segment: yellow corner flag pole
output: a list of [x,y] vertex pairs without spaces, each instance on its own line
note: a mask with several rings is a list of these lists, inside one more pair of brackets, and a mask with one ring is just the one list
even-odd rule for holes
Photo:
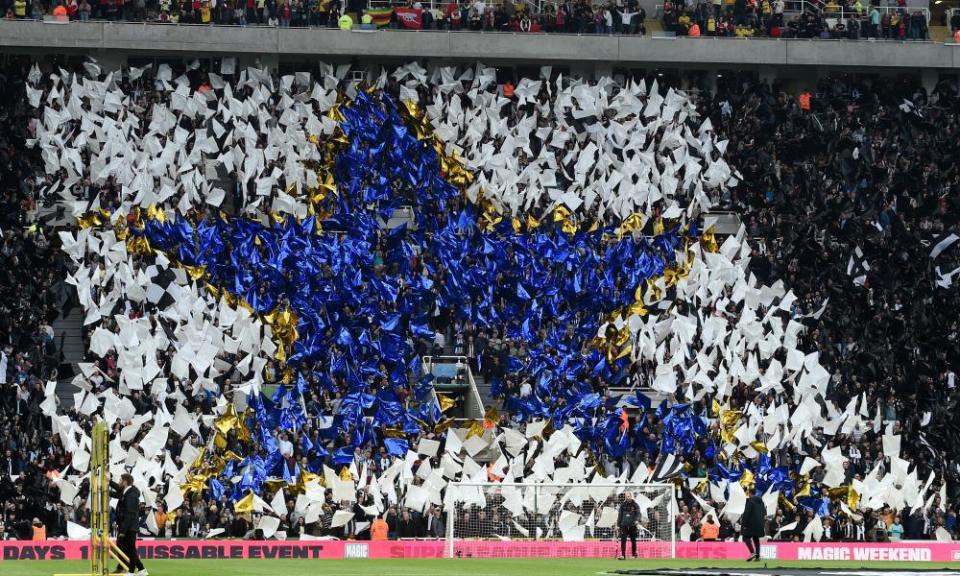
[[110,483],[109,462],[109,431],[105,423],[101,421],[96,423],[91,432],[92,446],[90,464],[90,496],[91,518],[90,553],[91,566],[89,574],[57,574],[53,576],[110,576],[109,561],[111,557],[117,560],[120,568],[125,572],[129,572],[129,560],[126,554],[117,547],[110,537],[109,487]]

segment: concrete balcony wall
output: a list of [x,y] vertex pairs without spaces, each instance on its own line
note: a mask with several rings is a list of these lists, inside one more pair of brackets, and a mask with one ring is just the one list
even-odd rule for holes
[[447,61],[522,62],[533,64],[570,64],[585,66],[667,65],[685,67],[731,67],[735,68],[782,67],[870,70],[901,69],[950,71],[960,69],[960,45],[928,42],[896,42],[705,38],[699,39],[590,35],[549,35],[424,31],[342,31],[334,29],[304,29],[93,22],[62,24],[27,21],[0,21],[0,45],[7,51],[42,53],[62,51],[88,53],[97,58],[127,53],[177,54],[182,56],[261,55],[268,61],[301,58],[305,56],[363,59],[427,59]]

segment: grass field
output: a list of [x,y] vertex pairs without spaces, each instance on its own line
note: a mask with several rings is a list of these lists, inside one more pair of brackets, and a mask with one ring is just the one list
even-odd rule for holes
[[[702,568],[706,567],[740,569],[764,567],[765,562],[715,561],[688,560],[626,561],[587,559],[519,559],[335,560],[225,560],[158,560],[146,562],[146,566],[151,576],[312,576],[320,574],[346,576],[593,576],[617,569],[638,568]],[[81,573],[90,569],[87,561],[0,561],[0,576],[49,576],[60,573]],[[958,568],[958,564],[941,564],[925,562],[864,562],[801,562],[771,561],[766,563],[767,568],[776,568],[915,569]]]

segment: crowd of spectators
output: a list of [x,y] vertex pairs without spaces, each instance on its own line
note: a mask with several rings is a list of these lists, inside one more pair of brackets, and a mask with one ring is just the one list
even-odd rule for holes
[[[840,407],[862,394],[905,439],[901,455],[919,467],[922,479],[930,470],[951,481],[942,512],[939,497],[907,513],[887,508],[850,516],[831,503],[824,538],[841,540],[927,539],[940,527],[957,536],[960,430],[952,417],[960,402],[955,372],[960,306],[956,288],[937,281],[960,264],[954,250],[931,260],[931,243],[956,226],[960,183],[955,142],[960,135],[960,96],[955,83],[942,82],[930,93],[908,80],[896,84],[830,78],[800,99],[781,86],[736,76],[696,91],[699,108],[729,142],[726,159],[743,173],[742,183],[724,194],[721,206],[741,214],[755,248],[750,269],[764,284],[782,280],[799,296],[792,314],[811,314],[829,299],[829,305],[801,338],[804,349],[817,349],[832,378],[827,397]],[[0,289],[4,293],[0,330],[3,353],[0,390],[0,495],[4,537],[30,538],[40,523],[49,537],[65,536],[67,520],[84,526],[88,519],[83,487],[72,504],[61,502],[53,481],[70,460],[40,409],[46,381],[57,379],[58,352],[51,324],[62,310],[65,264],[36,217],[35,193],[45,182],[36,153],[26,148],[30,114],[24,99],[25,66],[4,69],[1,88],[7,105],[0,125],[3,237]],[[528,395],[534,383],[506,372],[510,356],[525,354],[523,346],[504,333],[450,320],[451,311],[440,309],[433,322],[441,340],[433,344],[468,356],[483,376],[504,381],[499,395]],[[143,523],[164,537],[206,536],[255,537],[256,514],[207,489],[175,511],[167,512],[162,501]],[[362,525],[371,496],[363,492],[357,503],[335,501],[330,490],[318,519],[309,523],[290,497],[279,528],[293,534],[367,537]],[[303,446],[322,443],[320,414],[334,410],[343,397],[310,380],[309,423],[298,432],[285,432],[278,438],[289,473],[307,467]],[[879,429],[825,438],[826,446],[841,446],[849,460],[848,479],[863,479],[876,465],[884,466]],[[443,533],[440,509],[415,512],[393,506],[385,515],[391,537],[436,537]],[[138,414],[150,413],[161,401],[172,414],[178,401],[198,417],[199,438],[211,437],[214,425],[199,418],[217,399],[201,393],[178,400],[136,392],[130,397]],[[769,537],[800,539],[813,511],[783,507],[770,521]],[[702,534],[708,496],[684,488],[678,523],[689,525],[693,539]],[[651,459],[639,448],[621,459],[604,458],[600,463],[609,476],[632,470]],[[706,436],[699,440],[688,460],[691,476],[704,478],[713,461]],[[356,453],[357,464],[378,475],[394,460],[381,446]],[[116,386],[116,357],[96,359],[100,372],[89,380],[97,391]],[[733,393],[734,407],[776,400],[740,386]],[[791,447],[770,454],[775,465],[797,466],[804,457]],[[655,366],[640,363],[632,369],[631,383],[642,387],[652,381]],[[342,527],[330,527],[335,510],[353,510],[355,518]],[[720,518],[719,538],[735,538],[740,527]],[[188,440],[172,433],[164,448],[179,455]],[[75,406],[65,413],[89,430],[90,416]],[[656,443],[663,429],[652,415],[644,431]],[[218,383],[229,400],[236,382],[228,371]],[[274,363],[266,368],[268,384],[280,382],[283,369]],[[227,450],[241,451],[236,431],[226,434]],[[515,118],[518,108],[511,103],[501,113]],[[606,395],[606,383],[594,380],[590,385]],[[333,449],[350,444],[347,437],[334,440]],[[204,82],[203,71],[192,71],[196,84]],[[822,470],[812,471],[811,482],[822,480]],[[851,269],[870,262],[862,274]],[[131,317],[146,313],[132,308]],[[695,409],[707,413],[703,401]],[[796,520],[796,528],[780,530]]]
[[[791,97],[779,85],[732,78],[714,93],[703,91],[701,103],[730,138],[729,159],[743,171],[745,185],[731,190],[723,203],[743,216],[750,235],[762,240],[752,267],[763,282],[782,279],[796,291],[800,309],[809,312],[830,298],[819,324],[808,333],[832,377],[829,396],[840,402],[866,392],[869,406],[882,406],[883,422],[894,422],[912,442],[905,450],[911,460],[940,468],[955,483],[960,473],[956,448],[960,430],[950,416],[960,401],[954,368],[958,359],[950,343],[958,338],[960,302],[950,282],[937,282],[960,262],[954,252],[930,258],[934,243],[956,227],[960,179],[952,140],[960,134],[960,100],[955,82],[942,82],[931,92],[908,81],[893,85],[834,78],[820,83],[815,93]],[[956,534],[957,494],[953,491],[949,514],[882,510],[867,515],[862,526],[836,523],[832,533],[870,537],[879,526],[909,539],[931,533],[939,523]],[[861,477],[878,462],[880,451],[876,430],[862,435],[835,439],[851,456],[849,474]],[[868,263],[869,271],[858,272],[858,249]],[[935,459],[933,448],[950,455]]]
[[[859,0],[854,3],[844,0],[839,3],[835,0],[802,3],[785,0],[720,0],[689,2],[673,2],[666,0],[663,6],[662,22],[665,30],[681,36],[698,37],[702,36],[845,39],[925,40],[929,38],[927,12],[919,8],[909,8],[903,2],[895,6],[881,6],[877,3],[865,3]],[[799,15],[785,18],[787,12]]]
[[[904,0],[895,5],[885,6],[861,0],[811,0],[805,3],[792,0],[664,0],[661,15],[664,31],[683,36],[751,37],[756,36],[793,38],[924,40],[929,38],[927,11],[907,7]],[[341,15],[350,15],[350,26],[363,24],[374,26],[374,15],[390,5],[372,7],[363,0],[4,0],[0,4],[0,12],[10,19],[41,19],[54,14],[65,20],[118,20],[140,22],[239,25],[267,25],[285,27],[342,27]],[[427,4],[413,0],[393,5],[423,12],[416,26],[421,29],[594,34],[646,34],[646,10],[635,0],[600,2],[588,0],[570,0],[533,5],[521,0],[498,2],[453,0],[447,3]],[[389,13],[377,25],[399,28],[405,27],[397,14]]]
[[[374,15],[379,15],[391,7],[416,9],[424,14],[417,28],[451,30],[617,34],[644,34],[645,11],[635,0],[595,3],[585,0],[570,0],[544,3],[541,11],[522,0],[491,2],[483,0],[441,2],[427,6],[419,1],[372,6],[362,0],[164,0],[5,0],[0,5],[0,11],[9,19],[39,19],[57,14],[62,20],[95,20],[172,23],[237,25],[266,25],[286,27],[340,27],[340,16],[349,14],[354,24],[366,23],[372,26]],[[387,10],[386,20],[381,20],[376,24],[393,28],[403,27],[397,15]]]
[[33,518],[39,518],[50,526],[52,535],[64,535],[63,507],[50,498],[43,475],[47,470],[65,466],[65,454],[56,447],[57,440],[49,435],[50,421],[41,414],[40,403],[45,399],[44,386],[47,381],[58,379],[59,349],[51,323],[60,315],[64,292],[63,286],[66,270],[61,251],[49,242],[49,231],[36,220],[38,192],[47,181],[23,145],[29,136],[28,125],[29,112],[23,97],[25,78],[20,68],[12,66],[0,69],[0,95],[6,103],[0,111],[0,253],[0,292],[3,302],[0,306],[0,513],[5,529],[30,532]]

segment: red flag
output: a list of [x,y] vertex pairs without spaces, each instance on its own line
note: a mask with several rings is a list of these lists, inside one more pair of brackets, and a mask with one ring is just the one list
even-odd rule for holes
[[409,29],[421,29],[423,21],[423,10],[418,8],[410,7],[398,7],[393,10],[403,27]]
[[625,408],[621,408],[620,421],[621,419],[620,432],[626,432],[629,427],[629,421],[627,413]]

